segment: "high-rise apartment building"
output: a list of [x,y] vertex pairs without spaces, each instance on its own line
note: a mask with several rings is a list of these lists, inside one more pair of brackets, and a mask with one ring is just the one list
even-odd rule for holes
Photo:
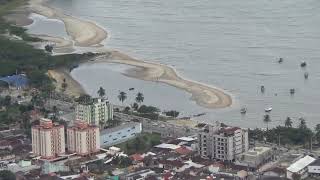
[[86,155],[97,152],[100,150],[100,134],[99,127],[93,125],[89,125],[85,122],[81,121],[76,121],[74,126],[67,129],[67,147],[69,152],[72,153],[76,153],[80,155]]
[[215,125],[208,125],[198,133],[198,150],[200,155],[205,158],[209,158],[223,160],[231,161],[235,160],[237,156],[238,156],[242,153],[247,152],[249,148],[248,133],[248,129],[243,129],[236,127],[229,127],[216,122]]
[[37,125],[33,126],[31,130],[32,136],[32,151],[34,155],[40,156],[45,159],[50,159],[54,158],[58,155],[64,154],[65,152],[65,143],[64,126],[62,125],[55,124],[49,119],[42,118],[39,125]]
[[91,101],[87,103],[79,103],[76,107],[76,119],[82,121],[86,122],[91,125],[101,126],[105,126],[108,120],[112,120],[113,118],[113,106],[106,99],[102,99],[96,98]]

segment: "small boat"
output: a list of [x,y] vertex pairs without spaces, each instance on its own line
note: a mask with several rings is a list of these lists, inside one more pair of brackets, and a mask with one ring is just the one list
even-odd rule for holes
[[241,114],[246,114],[247,110],[247,108],[243,107],[245,108],[241,108],[240,111]]
[[282,63],[283,62],[283,58],[279,58],[278,63]]
[[129,88],[129,92],[130,91],[134,90],[134,88]]
[[306,67],[307,65],[308,64],[304,61],[302,61],[300,65],[302,67]]
[[295,89],[293,88],[291,90],[290,88],[290,93],[292,96],[295,92]]
[[271,112],[272,111],[272,107],[267,107],[269,108],[265,108],[265,112]]
[[304,74],[304,78],[307,79],[308,79],[309,74],[307,73],[309,72],[305,72]]

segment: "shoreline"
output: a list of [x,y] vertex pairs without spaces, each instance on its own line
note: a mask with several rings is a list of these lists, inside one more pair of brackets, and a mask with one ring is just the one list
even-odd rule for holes
[[[191,100],[195,101],[200,106],[211,109],[230,107],[232,104],[232,97],[222,90],[194,81],[185,79],[177,74],[174,68],[165,65],[139,60],[129,56],[119,51],[106,49],[101,43],[109,36],[105,30],[94,23],[71,16],[66,15],[56,9],[46,6],[45,0],[30,0],[29,7],[32,12],[51,18],[58,19],[64,22],[67,33],[71,38],[72,42],[74,42],[74,47],[86,47],[92,51],[99,52],[103,54],[95,58],[96,59],[93,63],[109,62],[129,65],[133,67],[130,70],[122,74],[141,80],[159,82],[172,86],[185,91],[191,94]],[[72,87],[75,92],[84,92],[83,87],[71,77],[70,72],[56,70],[50,73],[55,75],[51,76],[57,81],[58,85],[64,79],[58,76],[66,77],[66,80],[72,82],[72,84],[79,84]],[[46,38],[49,41],[56,41],[60,38],[54,37]],[[66,48],[70,48],[70,42]],[[67,44],[61,42],[59,44]],[[60,49],[65,48],[61,46]]]

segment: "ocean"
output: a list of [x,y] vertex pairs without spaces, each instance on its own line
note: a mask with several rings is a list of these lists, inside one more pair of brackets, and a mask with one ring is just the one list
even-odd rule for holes
[[[135,94],[139,91],[145,94],[145,104],[157,106],[164,110],[175,109],[182,112],[182,117],[200,113],[207,114],[196,119],[208,122],[219,121],[232,125],[254,128],[267,126],[263,123],[264,108],[273,106],[270,126],[283,125],[287,116],[291,117],[296,125],[299,117],[305,118],[308,126],[313,127],[320,122],[320,96],[319,92],[320,86],[320,21],[320,1],[316,0],[200,0],[196,1],[192,0],[107,0],[50,0],[50,5],[63,10],[67,14],[96,22],[107,30],[110,36],[105,42],[106,47],[119,50],[139,59],[170,65],[176,69],[181,76],[224,89],[234,97],[234,103],[231,107],[222,109],[208,109],[200,107],[190,100],[190,94],[166,85],[138,80],[124,76],[120,73],[130,67],[116,64],[93,65],[85,64],[72,72],[72,76],[82,84],[91,95],[95,95],[100,85],[105,88],[109,98],[113,103],[122,104],[116,99],[119,91],[127,91],[129,98],[124,104],[133,104]],[[240,111],[241,107],[247,107],[247,115],[241,115]],[[307,62],[307,68],[299,67],[302,60]],[[289,89],[295,88],[295,94],[290,96]],[[309,79],[304,79],[304,72],[309,72]],[[265,93],[261,93],[259,88],[265,85]],[[280,65],[277,61],[281,57],[285,60]],[[132,86],[136,91],[128,91]]]

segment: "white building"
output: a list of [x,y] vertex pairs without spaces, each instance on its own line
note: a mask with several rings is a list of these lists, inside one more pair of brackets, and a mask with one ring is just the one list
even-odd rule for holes
[[75,126],[71,127],[67,129],[67,143],[68,151],[72,153],[76,153],[80,155],[86,155],[100,151],[100,134],[99,127],[91,125],[90,127],[86,122],[78,121],[76,121]]
[[287,178],[289,179],[293,179],[294,174],[296,174],[300,175],[301,179],[308,177],[308,166],[315,161],[316,161],[316,159],[308,155],[300,159],[294,163],[290,165],[287,169]]
[[65,143],[64,126],[62,125],[55,124],[49,119],[44,119],[44,118],[40,120],[40,125],[33,126],[31,130],[32,132],[32,150],[33,154],[40,156],[43,158],[47,159],[51,159],[57,156],[65,153]]
[[317,159],[308,166],[308,170],[309,176],[318,177],[320,176],[320,159]]
[[243,129],[236,127],[232,127],[222,126],[218,121],[213,125],[207,125],[203,130],[198,133],[198,151],[200,155],[204,158],[211,158],[215,159],[233,161],[237,157],[243,153],[248,151],[249,144],[248,139],[248,129]]
[[264,164],[272,160],[274,154],[272,148],[268,147],[256,147],[252,149],[251,149],[246,152],[241,154],[239,157],[239,163],[237,162],[236,164],[250,167],[251,168],[255,169]]
[[76,107],[76,119],[78,120],[87,122],[89,124],[99,126],[105,126],[108,120],[112,120],[113,118],[113,106],[106,99],[102,99],[96,98],[92,100],[92,102],[84,104],[79,103]]
[[132,123],[127,123],[123,125],[122,125],[112,128],[105,129],[100,132],[100,143],[102,147],[106,147],[121,143],[135,137],[142,132],[142,124],[140,123],[130,122]]

